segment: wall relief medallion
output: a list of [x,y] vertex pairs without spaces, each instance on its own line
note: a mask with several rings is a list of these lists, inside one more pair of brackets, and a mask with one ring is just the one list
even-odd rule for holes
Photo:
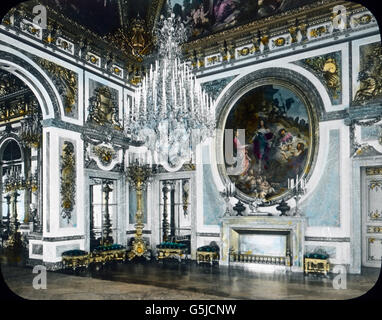
[[94,96],[89,99],[90,103],[89,108],[89,113],[87,122],[99,126],[108,126],[114,129],[118,130],[122,130],[118,118],[118,104],[115,96],[109,88],[105,86],[95,88],[94,92]]
[[111,144],[103,143],[97,145],[87,144],[87,149],[88,163],[93,159],[99,168],[106,171],[110,171],[118,164],[122,162],[122,153],[120,148],[117,148]]

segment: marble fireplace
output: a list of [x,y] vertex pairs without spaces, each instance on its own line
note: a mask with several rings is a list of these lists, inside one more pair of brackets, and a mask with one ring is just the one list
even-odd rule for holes
[[222,242],[220,256],[220,263],[224,265],[248,268],[252,270],[284,271],[303,272],[304,243],[305,231],[305,217],[255,216],[246,216],[244,217],[225,217],[222,222],[221,232],[222,238]]

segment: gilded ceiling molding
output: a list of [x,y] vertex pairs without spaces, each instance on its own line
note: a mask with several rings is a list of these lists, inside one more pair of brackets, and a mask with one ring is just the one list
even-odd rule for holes
[[72,142],[64,141],[61,151],[61,162],[60,166],[61,174],[61,212],[62,218],[67,219],[69,223],[71,218],[75,203],[76,187],[76,169],[75,148]]
[[54,63],[39,57],[35,57],[34,61],[41,66],[47,73],[51,77],[59,92],[63,101],[65,115],[69,117],[73,117],[78,118],[78,75],[73,71],[67,69]]
[[[73,48],[70,49],[71,54],[79,57],[82,59],[86,59],[87,50],[103,57],[106,56],[110,46],[110,42],[106,38],[99,35],[82,25],[62,14],[50,6],[44,0],[40,0],[41,4],[46,6],[48,14],[48,24],[46,29],[42,30],[42,40],[44,44],[50,47],[54,47],[62,50],[68,53],[68,47],[73,43]],[[19,9],[15,9],[15,16],[20,16],[19,19],[25,19],[32,21],[34,17],[30,14],[34,5],[33,1],[23,3],[24,10],[20,11]],[[132,57],[131,53],[127,54],[118,47],[113,47],[113,52],[121,63],[127,61],[130,63],[135,61],[134,57]],[[18,25],[14,25],[15,29],[20,27]],[[61,41],[64,39],[69,39],[70,41]]]
[[[183,45],[183,49],[186,59],[191,60],[192,65],[198,69],[221,63],[226,63],[233,59],[237,59],[260,53],[260,44],[271,50],[283,49],[295,45],[301,45],[310,40],[318,40],[326,29],[328,37],[333,35],[331,24],[333,19],[333,8],[337,5],[345,5],[350,21],[345,32],[367,27],[376,21],[363,5],[347,1],[333,0],[320,0],[313,3],[272,16],[254,21],[245,25],[241,25],[188,42]],[[42,30],[41,42],[46,46],[63,51],[70,55],[83,60],[90,64],[95,65],[94,58],[98,57],[97,67],[120,78],[127,79],[132,85],[140,84],[143,73],[140,69],[144,58],[152,50],[152,40],[150,33],[157,20],[166,1],[162,0],[152,0],[145,21],[145,30],[138,28],[132,32],[133,27],[128,28],[127,12],[130,8],[129,1],[119,0],[117,8],[120,12],[121,28],[114,36],[117,40],[111,41],[112,36],[108,37],[102,37],[85,27],[63,15],[47,5],[48,15],[48,27]],[[35,2],[31,1],[19,6],[13,11],[14,15],[13,21],[8,14],[3,23],[7,30],[12,28],[36,39],[36,35],[28,29],[22,30],[21,23],[24,19],[28,22],[34,21],[31,8]],[[217,54],[221,54],[221,62],[208,64],[205,58],[214,55],[211,59],[219,58]],[[126,70],[133,66],[134,71],[124,72],[115,72],[114,64]],[[111,44],[113,48],[113,55],[112,60],[108,59]],[[87,52],[91,52],[94,57],[86,60]],[[227,42],[228,46],[224,46],[223,39]],[[46,5],[45,0],[41,0],[42,4]],[[325,26],[330,27],[328,31]]]
[[[308,26],[313,26],[318,24],[323,21],[332,21],[333,17],[333,8],[337,5],[342,5],[346,7],[349,13],[354,10],[359,9],[366,9],[359,4],[345,1],[322,0],[304,6],[281,13],[276,16],[272,16],[258,20],[213,34],[199,39],[189,41],[183,45],[183,50],[186,55],[191,55],[195,49],[197,51],[204,47],[207,55],[219,51],[218,46],[222,39],[229,41],[236,41],[238,46],[243,45],[249,42],[254,42],[253,50],[256,50],[256,42],[258,46],[267,39],[263,37],[267,36],[268,40],[276,35],[288,34],[291,38],[291,44],[297,43],[298,30],[301,34],[301,38],[300,42],[306,42],[310,31],[310,37],[315,38],[315,32],[323,32],[323,28],[316,30],[308,30]],[[264,36],[258,37],[259,32]],[[254,41],[257,37],[258,41]]]

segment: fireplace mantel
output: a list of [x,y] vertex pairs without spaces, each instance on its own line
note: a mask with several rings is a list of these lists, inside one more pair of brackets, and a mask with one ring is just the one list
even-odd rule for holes
[[[239,263],[230,261],[230,252],[240,253],[240,239],[245,237],[251,239],[250,235],[264,236],[271,235],[285,237],[286,249],[285,259],[280,258],[284,262],[283,269],[295,272],[303,272],[304,243],[305,233],[305,217],[279,216],[250,216],[236,217],[226,217],[222,219],[221,233],[222,239],[220,262],[223,265],[227,265],[231,266],[240,265],[251,266],[251,270],[257,266],[261,269],[265,265],[275,265],[274,261],[278,258],[273,259],[274,254],[269,254],[272,258],[270,259],[253,256],[244,256],[246,263]],[[259,264],[259,259],[263,262]]]

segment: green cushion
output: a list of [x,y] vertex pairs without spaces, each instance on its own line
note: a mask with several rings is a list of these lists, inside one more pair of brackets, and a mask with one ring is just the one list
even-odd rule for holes
[[317,259],[322,259],[324,260],[329,258],[329,256],[325,254],[313,253],[312,253],[305,255],[306,258]]
[[157,248],[162,249],[181,249],[186,248],[186,245],[181,243],[165,242],[160,243],[162,244],[157,245]]
[[205,246],[198,248],[197,251],[202,252],[217,252],[218,250],[218,248],[213,246]]
[[94,249],[94,251],[104,251],[119,250],[124,249],[124,246],[117,244],[112,244],[114,245],[103,246],[99,246]]
[[89,254],[85,251],[76,249],[75,250],[71,250],[63,252],[62,255],[63,256],[81,256]]

